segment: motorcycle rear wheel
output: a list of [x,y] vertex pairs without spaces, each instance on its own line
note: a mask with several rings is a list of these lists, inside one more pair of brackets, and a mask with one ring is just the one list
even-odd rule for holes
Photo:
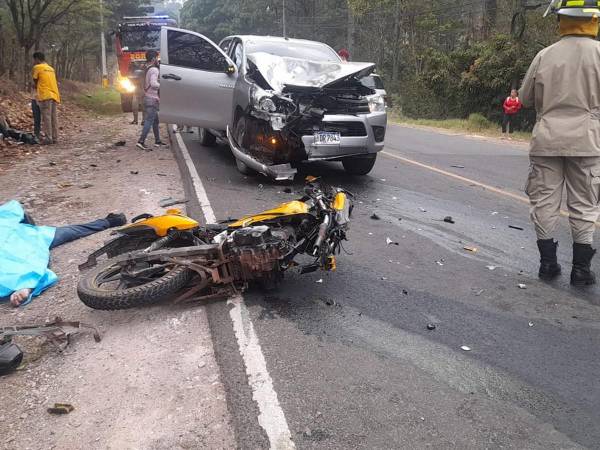
[[153,304],[165,300],[186,286],[192,277],[193,273],[189,268],[178,266],[164,271],[150,281],[130,287],[121,286],[121,281],[115,289],[103,288],[104,284],[117,281],[121,275],[122,267],[115,262],[108,260],[103,264],[91,270],[83,275],[78,284],[77,293],[82,302],[90,308],[102,310],[118,310]]

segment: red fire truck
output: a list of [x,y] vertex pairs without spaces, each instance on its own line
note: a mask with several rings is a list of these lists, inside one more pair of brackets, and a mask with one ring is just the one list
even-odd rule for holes
[[115,34],[115,44],[118,63],[118,74],[116,86],[121,95],[122,112],[132,112],[132,97],[143,90],[143,81],[145,70],[145,54],[147,50],[160,50],[160,30],[162,26],[177,26],[177,22],[168,16],[159,16],[124,17]]

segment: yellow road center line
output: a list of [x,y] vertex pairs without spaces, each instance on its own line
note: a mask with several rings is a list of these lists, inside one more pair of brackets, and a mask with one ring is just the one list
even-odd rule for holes
[[[486,184],[436,167],[400,156],[383,150],[381,153],[387,156],[401,161],[410,164],[420,167],[469,184],[481,187],[491,192],[514,199],[522,203],[529,205],[529,199],[525,196],[520,195],[509,192]],[[560,214],[563,216],[568,217],[568,212],[561,209]]]

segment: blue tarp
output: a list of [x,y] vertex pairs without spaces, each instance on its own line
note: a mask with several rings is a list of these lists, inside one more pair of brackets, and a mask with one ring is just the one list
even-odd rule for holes
[[50,253],[49,249],[54,237],[56,228],[47,226],[36,226],[23,223],[24,215],[24,210],[19,202],[13,200],[0,205],[0,299],[10,296],[11,293],[20,289],[29,288],[33,290],[25,304],[29,303],[33,297],[38,295],[57,281],[58,277],[48,268]]

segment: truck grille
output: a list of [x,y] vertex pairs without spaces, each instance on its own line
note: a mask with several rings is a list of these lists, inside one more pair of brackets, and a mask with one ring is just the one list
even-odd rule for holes
[[322,122],[321,124],[312,128],[305,128],[297,132],[301,135],[312,135],[316,131],[339,132],[341,136],[350,137],[362,137],[367,136],[366,128],[362,122]]
[[333,97],[322,103],[328,114],[369,114],[370,112],[369,104],[367,99],[363,97],[359,98],[341,97]]

